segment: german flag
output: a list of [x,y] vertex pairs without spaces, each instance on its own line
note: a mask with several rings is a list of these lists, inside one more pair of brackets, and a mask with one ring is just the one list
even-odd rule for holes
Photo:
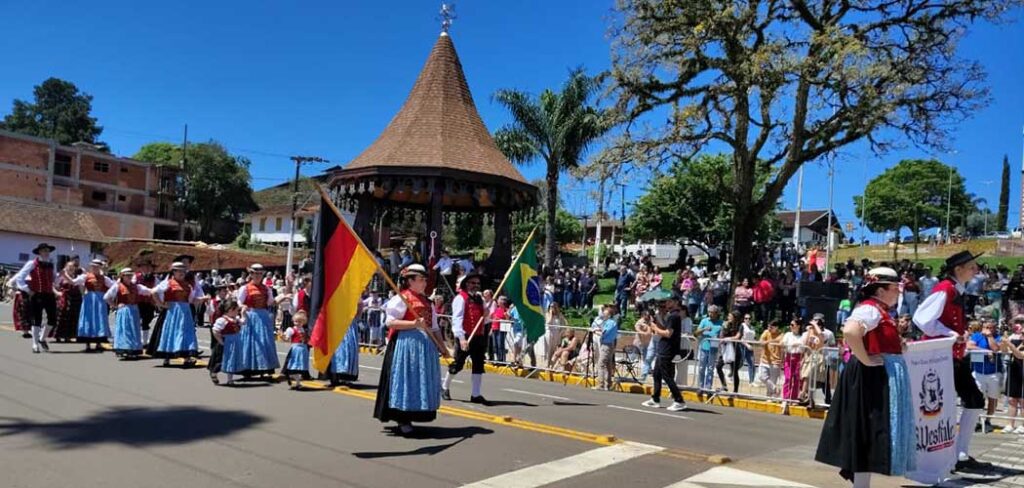
[[310,339],[314,367],[322,373],[326,370],[335,351],[341,342],[356,315],[363,292],[379,266],[374,257],[350,227],[341,217],[340,212],[320,187],[321,203],[317,229],[312,294],[310,306],[310,319],[314,324]]

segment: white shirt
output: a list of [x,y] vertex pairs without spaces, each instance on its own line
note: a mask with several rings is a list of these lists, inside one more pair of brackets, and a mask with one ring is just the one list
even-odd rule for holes
[[460,293],[454,297],[451,305],[452,315],[451,325],[454,336],[461,340],[465,340],[466,334],[463,324],[464,321],[465,301]]
[[[217,319],[214,323],[212,327],[213,331],[218,333],[222,333],[224,329],[228,324],[228,322],[226,318],[222,316]],[[235,320],[240,326],[244,320],[243,316],[239,315]]]
[[[13,278],[13,280],[18,289],[22,291],[29,292],[30,288],[28,284],[28,279],[31,273],[36,268],[36,259],[32,259],[25,263],[25,264]],[[54,264],[54,274],[52,283],[56,284],[58,280],[60,272]],[[49,263],[53,261],[45,261]],[[39,257],[38,259],[42,261]]]
[[439,268],[441,275],[450,275],[451,273],[454,262],[450,257],[446,256],[442,256],[434,266],[433,269],[438,270]]
[[782,343],[786,348],[786,352],[792,354],[800,354],[804,352],[803,343],[803,335],[797,335],[791,332],[786,332],[783,337]]
[[[104,299],[108,302],[115,302],[119,289],[119,283],[115,282],[109,288],[104,295]],[[142,285],[133,283],[128,287],[134,286],[136,287],[136,291],[139,296],[149,296],[152,294],[152,290]]]
[[[395,295],[389,299],[385,306],[386,324],[390,326],[391,322],[397,320],[404,320],[405,315],[408,308],[401,295]],[[436,331],[440,330],[437,320],[436,314],[432,314],[432,318],[431,329]]]
[[465,258],[458,261],[460,268],[467,274],[471,273],[475,268],[473,263],[469,258]]
[[[164,296],[169,287],[170,279],[166,279],[151,290],[152,294],[157,297],[160,301],[165,301]],[[204,296],[204,294],[201,288],[193,285],[189,298],[189,302],[192,303]]]
[[[933,337],[948,336],[956,334],[955,332],[947,327],[938,320],[945,308],[947,295],[944,293],[932,293],[920,304],[913,317],[913,322],[925,335]],[[964,289],[962,285],[957,283],[956,288],[959,293],[963,293]]]
[[[85,285],[89,273],[83,273],[72,280],[72,283],[76,286],[81,287]],[[105,285],[108,289],[114,286],[116,282],[107,276],[103,275]]]

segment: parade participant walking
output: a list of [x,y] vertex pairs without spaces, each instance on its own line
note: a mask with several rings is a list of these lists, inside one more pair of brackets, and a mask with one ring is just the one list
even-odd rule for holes
[[153,295],[166,310],[159,332],[157,347],[152,356],[164,359],[163,366],[168,366],[171,358],[184,358],[184,367],[192,367],[195,363],[195,358],[199,356],[199,352],[191,304],[205,299],[198,288],[186,278],[187,266],[180,262],[174,262],[171,267],[172,275],[160,283],[153,291]]
[[[154,308],[159,311],[157,319],[150,332],[150,338],[147,344],[145,353],[156,358],[162,335],[163,326],[169,311],[166,307],[157,304]],[[194,274],[190,269],[194,257],[190,255],[184,254],[175,257],[173,263],[183,265],[184,273],[181,279],[181,283],[186,283],[195,288]],[[168,275],[161,284],[165,283],[172,278]],[[191,315],[191,305],[189,308]]]
[[[79,316],[77,332],[77,341],[86,344],[86,352],[94,350],[98,352],[104,351],[98,344],[107,342],[110,336],[109,317],[109,309],[103,298],[106,291],[115,285],[114,281],[103,274],[103,261],[96,259],[91,261],[89,271],[75,278],[73,282],[75,286],[84,287],[85,291]],[[93,343],[96,347],[92,348]]]
[[301,390],[301,381],[309,378],[309,349],[308,340],[309,336],[307,328],[308,320],[306,313],[299,311],[292,318],[293,324],[283,332],[283,339],[290,342],[291,346],[286,358],[282,373],[286,378],[289,386],[296,390]]
[[680,351],[682,328],[682,320],[678,296],[674,295],[660,304],[661,310],[659,317],[663,316],[664,320],[657,320],[652,323],[651,332],[661,338],[657,344],[653,391],[651,399],[643,403],[645,407],[660,408],[662,381],[665,380],[672,396],[674,402],[666,409],[673,412],[684,411],[687,407],[674,378],[675,374],[673,360]]
[[412,264],[401,271],[400,284],[401,292],[386,303],[386,323],[390,331],[376,398],[374,417],[382,422],[397,421],[401,434],[412,433],[412,422],[429,422],[434,420],[440,404],[440,370],[438,350],[434,343],[428,336],[434,323],[430,304],[424,293],[427,285],[427,271],[422,265]]
[[241,332],[242,361],[246,368],[241,373],[246,376],[262,376],[271,374],[280,366],[275,343],[275,324],[268,308],[272,297],[269,287],[263,283],[264,269],[261,264],[254,264],[249,267],[249,282],[240,288],[238,292],[238,301],[246,307],[246,325]]
[[244,324],[244,311],[240,307],[238,302],[232,299],[227,299],[219,303],[217,310],[219,316],[215,319],[211,329],[213,333],[215,341],[212,345],[212,351],[208,368],[211,380],[215,385],[219,384],[218,373],[224,372],[227,378],[226,385],[230,386],[234,385],[234,375],[244,369],[242,364],[241,357],[240,331]]
[[76,340],[78,323],[83,299],[81,288],[74,284],[75,279],[81,272],[78,258],[74,257],[66,263],[57,280],[57,288],[59,292],[57,324],[54,330],[54,337],[57,342],[72,342]]
[[122,359],[138,358],[143,353],[143,347],[140,312],[137,305],[142,298],[150,296],[152,292],[149,288],[133,282],[134,273],[131,268],[124,268],[119,275],[119,281],[106,292],[104,298],[109,305],[115,309],[115,325],[113,339],[113,349],[116,355]]
[[[138,306],[140,316],[143,344],[149,344],[151,323],[156,315],[156,308],[150,295],[146,297],[141,297]],[[140,272],[136,274],[135,279],[136,283],[152,290],[157,284],[157,280],[156,276],[153,272],[153,262],[149,259],[139,262]]]
[[482,278],[480,274],[469,274],[460,282],[460,290],[452,302],[452,330],[456,340],[455,359],[450,365],[443,382],[442,399],[451,400],[450,387],[454,377],[463,369],[467,358],[472,361],[471,392],[471,403],[488,404],[481,392],[488,338],[484,302],[479,292]]
[[946,259],[944,269],[945,277],[933,287],[933,291],[918,308],[912,319],[927,339],[946,337],[956,337],[953,347],[953,362],[954,386],[961,403],[962,410],[956,442],[957,460],[955,470],[981,470],[989,468],[992,464],[977,461],[968,454],[975,426],[985,405],[985,398],[973,378],[970,357],[965,353],[970,332],[967,328],[965,308],[965,286],[978,274],[977,256],[967,251],[961,251]]
[[[32,351],[37,354],[41,350],[50,351],[46,339],[50,331],[56,324],[57,315],[56,296],[54,286],[58,277],[54,263],[50,259],[50,255],[56,248],[45,243],[41,243],[32,251],[37,257],[26,262],[19,272],[13,278],[14,284],[22,293],[22,299],[27,311],[23,317],[27,317],[32,339]],[[42,325],[42,315],[45,310],[46,316],[46,329]]]
[[901,476],[915,468],[916,439],[913,408],[910,398],[909,373],[902,355],[903,345],[897,326],[890,313],[899,300],[899,276],[894,269],[881,267],[870,270],[860,293],[858,305],[844,325],[844,337],[853,355],[841,376],[822,430],[815,460],[840,468],[840,475],[858,488],[870,486],[870,472],[890,476]]
[[331,386],[336,386],[343,382],[353,382],[358,380],[359,368],[359,334],[357,323],[363,315],[365,301],[360,301],[355,316],[350,324],[346,334],[332,357],[328,370]]

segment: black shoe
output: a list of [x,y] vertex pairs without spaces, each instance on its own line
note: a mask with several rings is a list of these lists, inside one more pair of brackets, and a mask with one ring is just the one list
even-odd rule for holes
[[489,405],[488,401],[482,396],[474,396],[470,398],[470,402],[472,403],[481,404],[486,406]]
[[40,341],[39,343],[41,347],[44,352],[49,352],[50,350],[46,341]]
[[972,457],[968,457],[967,461],[958,461],[955,466],[954,471],[985,471],[993,468],[993,464],[986,462],[981,462]]
[[30,338],[32,337],[31,333],[27,332],[23,332],[22,337],[23,338]]
[[210,378],[213,384],[217,385],[221,384],[220,383],[219,379],[216,373],[211,372],[210,374]]
[[450,401],[451,399],[450,391],[447,389],[443,389],[442,391],[441,398],[444,400]]

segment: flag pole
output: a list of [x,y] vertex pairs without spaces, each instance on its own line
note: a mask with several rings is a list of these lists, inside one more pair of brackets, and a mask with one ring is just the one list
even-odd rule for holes
[[[319,183],[314,182],[315,186],[322,198],[349,232],[354,236],[360,246],[367,250],[369,249],[362,240],[361,238],[348,223],[343,216],[340,210],[336,207],[328,194]],[[407,308],[411,309],[412,305],[401,293],[399,288],[381,266],[377,259],[373,259],[376,273],[383,277],[388,285],[405,304]],[[446,347],[438,340],[431,329],[426,335],[430,338],[441,355],[447,358],[451,356]]]
[[[534,227],[526,240],[523,244],[521,248],[513,259],[512,263],[513,265],[518,262],[522,254],[525,250],[527,246],[532,240],[539,225]],[[506,272],[498,287],[496,289],[495,299],[501,294],[505,284],[513,268],[510,266]],[[468,336],[467,341],[474,336],[485,318],[482,315]]]

